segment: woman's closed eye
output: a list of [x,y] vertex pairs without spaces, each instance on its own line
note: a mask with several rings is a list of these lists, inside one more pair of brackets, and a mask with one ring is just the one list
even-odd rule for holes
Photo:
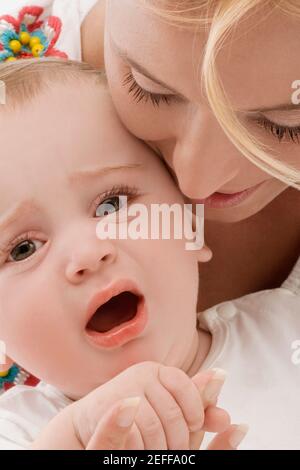
[[123,86],[127,88],[130,95],[132,95],[134,100],[138,103],[142,102],[147,104],[149,102],[155,107],[162,105],[160,104],[165,104],[169,105],[173,102],[178,101],[178,97],[171,93],[157,93],[151,92],[145,89],[139,85],[133,75],[132,71],[128,71],[124,77]]
[[271,121],[265,117],[261,117],[256,120],[257,124],[262,127],[277,139],[280,143],[285,142],[300,143],[300,125],[296,126],[292,126],[280,125]]
[[[158,107],[162,104],[170,105],[175,102],[181,102],[184,100],[177,95],[170,92],[166,93],[155,92],[147,90],[138,83],[131,69],[130,71],[125,74],[123,82],[123,86],[127,88],[129,93],[138,104],[142,102],[146,104],[150,102],[154,107]],[[262,116],[254,120],[261,127],[262,127],[280,142],[285,142],[300,143],[300,125],[294,126],[280,125],[263,116]]]

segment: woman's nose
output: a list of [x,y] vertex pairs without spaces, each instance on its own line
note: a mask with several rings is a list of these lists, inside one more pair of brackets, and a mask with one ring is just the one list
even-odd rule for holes
[[204,114],[196,113],[188,119],[182,128],[177,140],[173,154],[173,167],[176,174],[181,191],[188,197],[194,199],[203,199],[218,191],[223,187],[237,175],[238,171],[237,157],[241,158],[236,149],[226,136],[224,132],[214,117],[209,113]]
[[68,258],[65,269],[65,274],[67,281],[73,284],[78,284],[82,282],[90,276],[105,269],[105,267],[112,264],[115,260],[117,255],[115,245],[108,240],[99,240],[97,239],[93,241],[85,241],[79,242],[77,246],[72,249]]

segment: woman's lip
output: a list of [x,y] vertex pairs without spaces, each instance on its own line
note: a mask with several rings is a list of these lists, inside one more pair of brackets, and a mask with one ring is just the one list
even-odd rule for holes
[[110,349],[122,346],[129,341],[135,338],[142,333],[146,326],[148,320],[148,316],[144,297],[133,282],[129,281],[119,281],[95,295],[92,299],[87,310],[87,320],[86,325],[100,306],[107,302],[113,297],[125,291],[130,291],[139,297],[137,312],[134,318],[115,327],[104,333],[90,330],[85,327],[85,332],[89,340],[98,347],[105,349]]
[[259,184],[242,191],[236,193],[228,194],[223,193],[219,192],[214,193],[210,196],[204,199],[192,200],[193,203],[204,204],[206,208],[224,208],[236,206],[243,202],[255,192],[263,183],[259,183]]

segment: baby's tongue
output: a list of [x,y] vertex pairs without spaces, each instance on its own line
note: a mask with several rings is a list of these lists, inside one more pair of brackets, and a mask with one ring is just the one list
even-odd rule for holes
[[114,297],[99,308],[97,310],[87,325],[87,329],[99,332],[104,333],[123,323],[132,319],[136,315],[137,309],[138,299],[135,295],[130,292],[124,292]]

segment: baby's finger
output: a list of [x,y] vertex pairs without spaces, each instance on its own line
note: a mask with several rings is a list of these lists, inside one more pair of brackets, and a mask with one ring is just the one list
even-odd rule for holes
[[201,430],[204,422],[204,412],[202,399],[194,383],[182,370],[172,367],[161,366],[159,369],[159,379],[161,384],[172,396],[180,408],[188,427],[191,432],[195,432]]
[[146,398],[143,398],[140,408],[139,412],[136,416],[135,421],[143,439],[144,445],[145,450],[168,450],[165,432],[159,417]]
[[211,442],[206,450],[236,450],[241,443],[245,437],[249,429],[248,425],[242,424],[240,425],[231,425],[226,431],[222,433],[217,435]]
[[165,433],[167,444],[167,450],[189,450],[189,436],[190,432],[180,407],[166,388],[162,386],[160,382],[154,380],[147,388],[147,398],[150,404],[158,416],[162,424]]
[[132,398],[129,398],[122,401],[113,406],[102,418],[98,424],[85,450],[121,450],[125,448],[126,441],[136,417],[141,399],[140,397],[136,397]]

